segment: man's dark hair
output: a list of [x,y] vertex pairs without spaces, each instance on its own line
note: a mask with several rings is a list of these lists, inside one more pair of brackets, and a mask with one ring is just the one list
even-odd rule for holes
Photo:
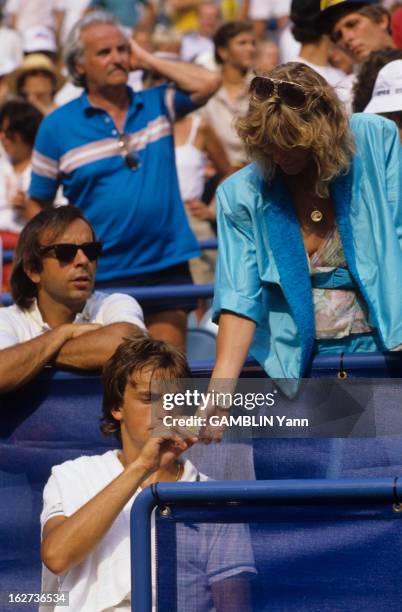
[[366,17],[375,23],[379,23],[386,15],[388,18],[388,33],[391,34],[391,16],[388,10],[384,7],[378,4],[356,3],[350,3],[346,2],[335,6],[328,10],[328,13],[324,11],[321,17],[321,26],[324,32],[331,34],[337,21],[350,13],[357,13]]
[[219,28],[216,32],[213,38],[215,49],[215,59],[218,64],[223,64],[223,61],[219,54],[219,49],[222,48],[226,49],[233,38],[240,34],[253,31],[253,27],[252,23],[245,21],[232,21],[226,23]]
[[40,249],[42,236],[46,233],[50,234],[54,240],[65,231],[70,224],[77,219],[81,219],[87,223],[92,232],[93,239],[95,239],[95,233],[91,225],[85,218],[80,209],[72,205],[68,205],[55,208],[50,207],[42,211],[30,220],[21,233],[16,248],[10,282],[12,296],[16,305],[23,309],[29,309],[37,295],[37,287],[26,274],[26,270],[34,272],[41,272],[43,268]]
[[372,52],[370,54],[362,64],[355,83],[353,87],[353,102],[352,104],[353,112],[363,112],[365,108],[371,100],[376,79],[379,72],[389,62],[402,59],[402,49],[388,48]]
[[52,96],[56,95],[57,87],[57,82],[56,75],[48,70],[46,70],[39,68],[35,68],[30,70],[25,71],[20,74],[16,81],[16,90],[18,95],[24,97],[23,89],[27,78],[34,76],[44,76],[49,79],[52,84]]
[[293,0],[291,6],[291,12],[290,17],[292,24],[292,32],[295,39],[301,43],[314,43],[319,41],[323,35],[320,24],[320,0]]
[[101,431],[106,435],[114,434],[121,443],[120,428],[120,422],[115,419],[111,412],[122,406],[127,383],[135,387],[139,375],[146,370],[160,374],[162,379],[173,380],[191,378],[191,373],[184,354],[170,344],[150,337],[145,331],[138,330],[137,332],[123,341],[109,360],[104,365],[102,378],[103,384],[103,412],[101,422]]
[[37,131],[43,118],[42,114],[37,108],[27,101],[21,100],[10,100],[3,105],[0,109],[0,126],[2,126],[5,120],[8,119],[8,125],[6,131],[6,135],[11,136],[19,134],[24,142],[32,148],[33,148]]

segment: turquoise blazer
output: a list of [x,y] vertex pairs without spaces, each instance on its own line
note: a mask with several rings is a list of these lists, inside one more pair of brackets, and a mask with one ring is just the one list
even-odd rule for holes
[[[219,250],[213,307],[213,319],[218,321],[221,310],[228,310],[251,319],[257,324],[251,354],[272,378],[300,378],[310,364],[315,338],[315,324],[310,276],[300,228],[288,190],[279,173],[269,186],[263,179],[257,167],[252,163],[230,177],[219,187],[217,197]],[[336,219],[348,267],[368,306],[370,323],[375,326],[385,350],[402,344],[402,195],[400,186],[399,159],[400,144],[398,130],[393,122],[372,114],[357,114],[352,117],[351,126],[356,142],[356,152],[347,175],[337,177],[331,184],[331,195],[335,208]]]

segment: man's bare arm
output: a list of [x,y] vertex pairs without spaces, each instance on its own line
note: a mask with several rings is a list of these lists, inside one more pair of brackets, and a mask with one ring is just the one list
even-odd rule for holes
[[0,350],[0,393],[8,392],[21,386],[30,380],[39,373],[44,366],[51,361],[65,343],[75,336],[81,334],[85,334],[91,329],[98,327],[95,325],[90,325],[66,324],[50,330],[39,336],[33,339],[5,349]]
[[46,200],[40,200],[32,197],[28,197],[25,202],[24,207],[25,208],[21,211],[21,215],[27,222],[42,210],[51,207],[54,201]]
[[100,369],[113,354],[124,338],[135,332],[138,328],[136,325],[125,322],[120,322],[106,325],[77,337],[75,337],[65,342],[58,352],[54,361],[55,365],[62,367],[84,369]]
[[132,69],[140,68],[154,71],[176,84],[178,88],[189,93],[193,102],[199,104],[203,104],[214,94],[221,84],[221,77],[215,73],[195,64],[178,61],[168,60],[156,57],[139,46],[135,41],[131,40],[130,42],[132,54],[131,57]]
[[213,583],[211,587],[214,605],[216,612],[229,612],[233,610],[242,610],[242,612],[252,612],[252,607],[249,575],[245,574],[239,574]]

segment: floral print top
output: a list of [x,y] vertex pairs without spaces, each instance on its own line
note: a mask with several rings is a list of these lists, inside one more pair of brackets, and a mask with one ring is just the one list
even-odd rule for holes
[[[338,339],[355,333],[370,333],[373,328],[368,324],[367,307],[358,292],[352,289],[329,289],[313,288],[313,301],[315,313],[316,339],[329,338]],[[318,272],[328,272],[336,268],[348,268],[344,255],[338,230],[335,226],[327,235],[317,250],[309,258],[309,266],[311,274]]]

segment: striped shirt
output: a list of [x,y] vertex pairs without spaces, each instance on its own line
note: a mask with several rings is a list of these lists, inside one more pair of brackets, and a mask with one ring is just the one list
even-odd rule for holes
[[[119,141],[119,133],[110,115],[102,109],[92,106],[84,92],[80,97],[57,109],[43,120],[36,139],[32,162],[32,178],[29,195],[38,200],[53,200],[59,183],[63,184],[64,194],[70,202],[80,207],[93,225],[98,236],[104,243],[104,254],[99,261],[97,280],[117,280],[129,276],[157,271],[188,260],[198,254],[198,246],[188,224],[180,196],[176,172],[172,128],[175,115],[181,116],[196,108],[189,95],[165,84],[142,92],[134,92],[128,87],[130,102],[124,129],[124,149]],[[140,167],[134,171],[127,166],[125,156],[128,150],[138,156]]]

